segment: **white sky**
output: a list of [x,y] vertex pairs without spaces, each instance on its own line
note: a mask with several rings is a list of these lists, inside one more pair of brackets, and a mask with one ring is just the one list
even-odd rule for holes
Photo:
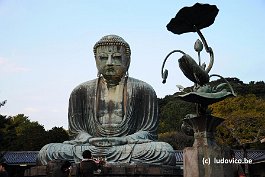
[[[31,0],[0,0],[0,101],[7,100],[7,104],[0,109],[0,114],[12,116],[22,113],[29,117],[31,121],[37,121],[48,129],[58,125],[68,129],[67,117],[68,101],[72,89],[80,83],[96,78],[97,72],[92,50],[93,46],[103,35],[116,34],[122,37],[131,45],[132,57],[129,76],[145,81],[153,86],[160,98],[178,91],[175,85],[191,86],[192,84],[182,73],[179,68],[177,60],[182,55],[174,53],[168,60],[165,67],[169,70],[169,76],[166,84],[162,85],[161,72],[162,62],[167,54],[174,49],[180,49],[187,53],[197,60],[197,55],[193,48],[194,43],[198,37],[196,33],[186,33],[182,35],[176,35],[166,30],[166,25],[183,6],[191,6],[197,2],[192,0],[81,0],[72,1],[68,0],[47,0],[43,1]],[[219,74],[225,77],[237,77],[244,82],[265,80],[264,62],[265,50],[265,0],[245,0],[219,1],[209,0],[199,2],[217,5],[219,12],[213,25],[202,30],[209,46],[213,48],[215,56],[215,62],[211,74]],[[203,52],[203,61],[208,64],[210,58]]]

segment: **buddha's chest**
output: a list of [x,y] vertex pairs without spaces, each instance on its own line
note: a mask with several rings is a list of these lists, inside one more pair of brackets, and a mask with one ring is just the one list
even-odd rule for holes
[[124,101],[123,87],[118,85],[119,86],[117,86],[113,88],[102,88],[99,93],[98,98],[97,113],[97,117],[102,126],[108,126],[114,127],[118,126],[122,122],[124,115]]

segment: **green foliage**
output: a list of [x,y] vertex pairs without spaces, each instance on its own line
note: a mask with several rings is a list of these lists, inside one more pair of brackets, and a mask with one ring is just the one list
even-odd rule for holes
[[194,138],[190,136],[185,135],[184,133],[175,131],[171,131],[171,132],[160,133],[158,136],[158,140],[161,141],[169,143],[175,150],[181,150],[185,148],[186,147],[191,147],[194,141]]
[[45,130],[43,126],[38,124],[37,122],[31,122],[27,117],[22,114],[15,115],[17,116],[7,118],[5,126],[2,130],[4,132],[4,136],[3,141],[1,144],[1,149],[9,150],[39,150],[40,146],[42,146],[44,141],[43,140],[43,135],[45,134]]
[[[217,141],[222,144],[227,145],[235,146],[239,144],[251,143],[251,147],[258,148],[265,148],[265,143],[261,144],[257,141],[263,137],[265,129],[264,124],[265,116],[264,118],[265,110],[264,104],[265,96],[265,83],[261,81],[256,82],[252,81],[248,84],[244,83],[237,78],[226,78],[231,85],[238,96],[234,98],[229,98],[221,102],[212,105],[213,113],[215,116],[228,119],[224,123],[217,128]],[[162,99],[158,99],[159,107],[159,117],[160,121],[158,130],[160,138],[169,143],[179,141],[178,139],[173,137],[175,131],[180,132],[180,128],[182,121],[186,114],[195,113],[195,105],[191,103],[185,102],[175,97],[181,93],[178,92],[173,95],[169,95]],[[210,86],[217,86],[225,81],[221,79],[209,82]],[[193,88],[189,87],[183,90],[188,92]],[[174,149],[178,147],[173,144]],[[228,86],[226,89],[229,90]]]
[[159,125],[158,132],[161,133],[175,131],[180,131],[182,120],[185,116],[185,115],[190,113],[194,113],[195,109],[195,104],[183,101],[178,98],[176,98],[177,94],[176,94],[172,96],[167,96],[163,99],[159,99],[158,103],[159,105]]
[[[257,96],[258,97],[265,99],[265,83],[262,81],[256,81],[258,82],[252,81],[248,83],[250,84],[246,84],[242,82],[242,81],[237,78],[226,78],[226,79],[231,85],[236,93],[243,96],[249,94],[253,94]],[[217,85],[224,82],[222,79],[220,79],[210,82],[210,85]]]
[[265,137],[265,111],[264,113],[265,107],[265,100],[257,97],[253,94],[249,94],[244,96],[240,95],[236,97],[227,99],[220,102],[216,103],[211,106],[213,115],[219,117],[225,118],[226,119],[221,126],[217,127],[217,141],[222,144],[230,145],[230,146],[247,144],[248,143],[256,143],[257,146],[260,138]]
[[48,143],[61,143],[67,140],[69,140],[69,136],[67,131],[64,129],[62,128],[64,127],[53,127],[50,131],[49,129],[47,133],[48,139]]
[[6,116],[4,116],[0,115],[0,146],[3,139],[4,134],[4,130],[3,130],[5,127],[5,125],[7,122]]
[[2,136],[2,140],[0,142],[0,151],[37,151],[41,149],[44,145],[53,142],[62,142],[69,139],[67,132],[61,128],[55,127],[51,130],[45,131],[44,127],[37,122],[31,122],[26,116],[22,114],[17,115],[12,117],[8,117],[0,115],[0,132]]
[[27,125],[26,129],[22,129],[20,133],[21,134],[17,134],[17,138],[16,143],[11,147],[18,147],[15,149],[24,150],[22,151],[31,150],[35,151],[39,150],[46,144],[45,131],[44,127],[42,125],[30,124],[31,125]]
[[5,151],[9,150],[9,148],[12,142],[16,140],[16,136],[15,127],[11,125],[10,117],[2,116],[1,114],[0,118],[1,120],[0,122],[3,122],[0,127],[0,131],[2,136],[0,143],[0,151]]

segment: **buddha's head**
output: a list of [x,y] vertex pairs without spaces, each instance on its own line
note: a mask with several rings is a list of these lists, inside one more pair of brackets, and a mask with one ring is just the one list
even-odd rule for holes
[[122,38],[116,35],[108,35],[103,37],[95,44],[94,48],[94,52],[98,73],[103,76],[106,80],[106,81],[115,85],[116,85],[120,82],[121,78],[125,76],[130,64],[130,57],[131,53],[130,48],[127,42]]

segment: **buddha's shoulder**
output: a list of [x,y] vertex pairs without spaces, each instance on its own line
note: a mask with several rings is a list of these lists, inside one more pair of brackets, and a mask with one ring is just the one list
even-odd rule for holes
[[129,77],[127,81],[129,83],[135,86],[141,87],[145,87],[144,88],[153,90],[153,87],[149,84],[144,81],[140,80],[135,78]]
[[92,79],[94,80],[87,81],[80,84],[76,86],[73,90],[73,92],[76,92],[81,90],[94,89],[96,86],[98,79]]

